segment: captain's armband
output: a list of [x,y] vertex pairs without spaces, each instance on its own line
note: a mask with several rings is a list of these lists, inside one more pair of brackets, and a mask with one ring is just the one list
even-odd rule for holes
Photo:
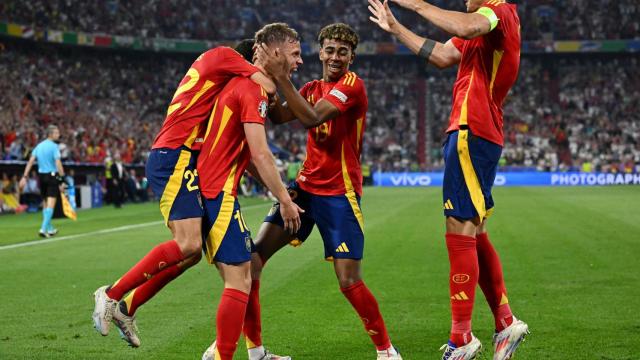
[[475,12],[487,18],[490,22],[490,31],[491,31],[498,25],[499,19],[495,13],[491,8],[487,7],[481,7],[480,9]]

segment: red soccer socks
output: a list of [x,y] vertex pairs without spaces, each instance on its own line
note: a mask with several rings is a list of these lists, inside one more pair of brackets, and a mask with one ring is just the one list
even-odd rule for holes
[[216,319],[216,347],[221,360],[232,360],[236,349],[238,340],[242,332],[246,309],[249,299],[249,295],[239,290],[229,288],[225,288],[222,294],[220,302],[218,307]]
[[479,272],[478,257],[476,249],[476,239],[472,237],[462,235],[447,233],[445,237],[447,246],[450,264],[450,274],[449,278],[450,298],[452,314],[452,324],[450,340],[457,346],[462,346],[471,341],[471,322],[475,293],[475,289],[478,282]]
[[150,279],[156,274],[168,266],[171,266],[183,260],[183,255],[176,241],[170,240],[156,246],[133,267],[106,292],[109,298],[119,301],[126,293],[139,286],[146,281]]
[[479,284],[494,315],[496,329],[498,332],[509,326],[513,321],[513,316],[508,301],[503,275],[501,263],[497,253],[489,240],[487,233],[477,234],[477,252],[480,271]]
[[346,288],[341,288],[342,292],[354,308],[362,320],[366,330],[378,350],[387,350],[391,345],[387,331],[376,299],[366,286],[362,280],[356,283]]
[[260,280],[253,280],[252,283],[244,321],[243,333],[244,333],[247,345],[247,348],[254,348],[262,345],[261,334],[261,311],[259,294],[260,286]]
[[128,294],[124,299],[125,305],[126,303],[127,315],[132,316],[138,308],[149,300],[165,286],[180,275],[183,270],[178,264],[176,264],[166,268],[158,273]]

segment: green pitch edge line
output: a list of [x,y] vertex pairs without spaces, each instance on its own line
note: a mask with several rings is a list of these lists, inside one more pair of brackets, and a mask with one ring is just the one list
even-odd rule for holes
[[[74,239],[83,237],[110,233],[128,230],[150,226],[163,224],[163,221],[153,221],[144,223],[129,225],[113,228],[94,231],[85,233],[53,238],[42,240],[41,239],[15,244],[0,246],[0,251],[23,247],[40,245],[50,243]],[[248,206],[242,208],[243,211],[246,210],[261,208],[265,208],[265,204],[256,204]]]

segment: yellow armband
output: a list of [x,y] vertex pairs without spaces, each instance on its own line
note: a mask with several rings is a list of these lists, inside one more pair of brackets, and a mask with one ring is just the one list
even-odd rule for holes
[[481,7],[480,9],[475,12],[487,18],[490,22],[490,31],[492,31],[497,25],[499,21],[499,19],[495,13],[491,8],[487,7]]

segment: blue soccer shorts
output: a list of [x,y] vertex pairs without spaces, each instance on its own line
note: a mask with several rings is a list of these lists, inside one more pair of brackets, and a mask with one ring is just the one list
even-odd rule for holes
[[470,220],[477,217],[482,221],[491,214],[494,204],[491,191],[496,175],[499,160],[501,156],[502,147],[494,143],[473,135],[469,129],[463,129],[449,133],[443,149],[445,165],[443,188],[444,215],[454,217],[461,220]]
[[235,196],[220,192],[215,198],[211,199],[203,198],[204,212],[204,216],[202,224],[203,250],[209,263],[219,262],[227,264],[238,264],[250,261],[253,244],[249,228],[248,228],[240,210],[240,206]]
[[199,218],[203,216],[203,211],[200,198],[198,175],[196,168],[198,153],[184,147],[177,149],[160,148],[151,150],[146,166],[146,176],[155,195],[160,198],[160,209],[166,225],[170,221],[191,218]]
[[[360,198],[353,192],[343,195],[330,196],[316,195],[304,191],[294,181],[289,188],[289,192],[294,202],[306,212],[301,215],[301,226],[296,235],[296,239],[292,242],[299,245],[306,240],[313,229],[314,225],[317,225],[324,243],[325,259],[339,258],[360,260],[363,256],[364,245],[363,218],[360,206]],[[264,221],[276,224],[282,227],[284,223],[279,210],[279,204],[275,203]]]

